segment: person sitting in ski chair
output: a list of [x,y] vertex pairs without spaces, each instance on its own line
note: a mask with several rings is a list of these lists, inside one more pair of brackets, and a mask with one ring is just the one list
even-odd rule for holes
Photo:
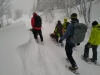
[[64,22],[62,26],[63,26],[63,30],[65,30],[63,32],[65,33],[67,28],[70,23],[68,22],[67,18],[64,18]]
[[55,39],[55,40],[58,45],[59,41],[58,43],[58,38],[62,36],[63,34],[63,29],[61,21],[58,20],[57,24],[55,28],[54,33],[51,33],[50,36],[51,38]]

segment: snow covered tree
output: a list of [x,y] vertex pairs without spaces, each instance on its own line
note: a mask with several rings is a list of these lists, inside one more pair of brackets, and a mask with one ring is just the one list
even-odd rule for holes
[[67,7],[69,7],[65,10],[67,10],[67,15],[69,18],[69,15],[73,12],[73,8],[75,11],[77,9],[79,13],[79,16],[83,16],[86,24],[88,26],[90,22],[91,17],[90,19],[91,15],[91,11],[92,5],[92,0],[67,0]]
[[12,13],[10,9],[7,9],[7,12],[4,14],[6,14],[8,18],[12,18]]
[[18,9],[16,10],[15,11],[15,19],[20,19],[18,18],[22,17],[22,12],[23,14],[22,10]]
[[100,1],[100,0],[94,0],[97,5]]
[[[66,16],[70,18],[71,13],[72,13],[74,12],[72,11],[77,9],[79,13],[79,15],[84,17],[85,22],[87,26],[89,25],[90,21],[91,17],[90,19],[91,15],[92,3],[93,0],[37,0],[37,5],[35,5],[36,7],[36,11],[42,11],[46,14],[44,15],[47,15],[48,18],[48,14],[50,18],[50,14],[52,19],[54,17],[53,10],[57,9],[61,9],[65,11],[63,11],[66,15]],[[100,0],[94,0],[98,2]]]
[[0,0],[0,27],[3,27],[3,16],[7,11],[7,9],[9,9],[11,5],[10,4],[10,0]]
[[86,24],[88,26],[90,22],[91,11],[92,5],[92,0],[81,0],[80,7],[80,9],[79,14],[80,12],[83,16]]
[[34,0],[33,3],[33,5],[31,13],[35,12],[37,7],[37,2],[39,6],[39,1],[41,0]]

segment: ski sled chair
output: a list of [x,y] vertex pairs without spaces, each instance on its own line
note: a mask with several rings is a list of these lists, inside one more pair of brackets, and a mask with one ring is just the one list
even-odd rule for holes
[[52,33],[50,35],[51,38],[55,39],[55,35],[56,34]]

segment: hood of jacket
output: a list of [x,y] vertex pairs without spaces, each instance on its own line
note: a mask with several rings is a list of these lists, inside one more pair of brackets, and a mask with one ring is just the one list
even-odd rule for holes
[[37,13],[34,12],[33,15],[33,17],[37,16]]
[[64,22],[67,22],[67,18],[64,18]]
[[95,29],[100,30],[100,24],[96,25],[91,27],[93,28],[97,28]]

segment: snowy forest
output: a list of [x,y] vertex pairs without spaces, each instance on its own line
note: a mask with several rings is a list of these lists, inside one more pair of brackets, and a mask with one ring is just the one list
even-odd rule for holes
[[[99,64],[89,63],[85,62],[83,58],[82,60],[82,56],[84,53],[85,47],[89,39],[93,23],[93,21],[97,21],[100,25],[100,0],[0,0],[0,75],[76,75],[68,69],[71,65],[70,62],[66,61],[66,58],[68,58],[65,50],[66,42],[67,41],[63,40],[63,46],[61,46],[60,42],[58,43],[54,40],[56,39],[51,38],[50,34],[54,33],[55,28],[57,24],[58,20],[63,24],[64,23],[64,19],[67,19],[67,22],[71,23],[71,16],[69,16],[73,13],[77,13],[77,18],[79,21],[79,23],[81,23],[85,24],[85,27],[88,28],[86,33],[84,37],[85,37],[83,41],[80,44],[80,45],[73,47],[72,51],[73,53],[73,55],[72,55],[75,60],[77,64],[78,68],[77,73],[78,71],[79,75],[100,75],[100,45],[98,45],[97,52],[97,63]],[[42,25],[41,29],[43,37],[43,41],[41,41],[40,37],[37,36],[38,40],[38,43],[34,37],[34,33],[30,30],[32,30],[32,23],[31,19],[33,18],[33,13],[35,12],[41,17],[42,21]],[[87,57],[92,58],[93,56],[93,52],[92,48],[89,48],[89,56]],[[60,38],[59,36],[58,41]],[[88,47],[91,47],[91,43],[90,46]],[[41,43],[43,42],[44,44]]]
[[[53,20],[54,16],[54,11],[58,9],[62,9],[61,10],[63,13],[64,14],[66,15],[63,15],[70,18],[70,14],[73,13],[73,9],[74,10],[78,11],[79,16],[83,16],[84,18],[84,20],[87,26],[88,26],[91,20],[91,15],[92,5],[93,5],[92,1],[96,1],[95,2],[94,4],[98,4],[100,1],[100,0],[33,0],[33,5],[31,6],[34,6],[30,8],[32,9],[26,14],[30,14],[29,15],[33,13],[34,12],[43,12],[42,16],[43,15],[45,15],[48,22],[49,21],[51,22]],[[23,16],[21,15],[26,13],[24,12],[20,9],[14,9],[13,7],[12,0],[0,0],[0,27],[3,27],[3,18],[4,14],[7,22],[7,25],[9,25],[9,21],[8,20],[9,18],[13,18],[15,20],[20,18],[21,17]]]

